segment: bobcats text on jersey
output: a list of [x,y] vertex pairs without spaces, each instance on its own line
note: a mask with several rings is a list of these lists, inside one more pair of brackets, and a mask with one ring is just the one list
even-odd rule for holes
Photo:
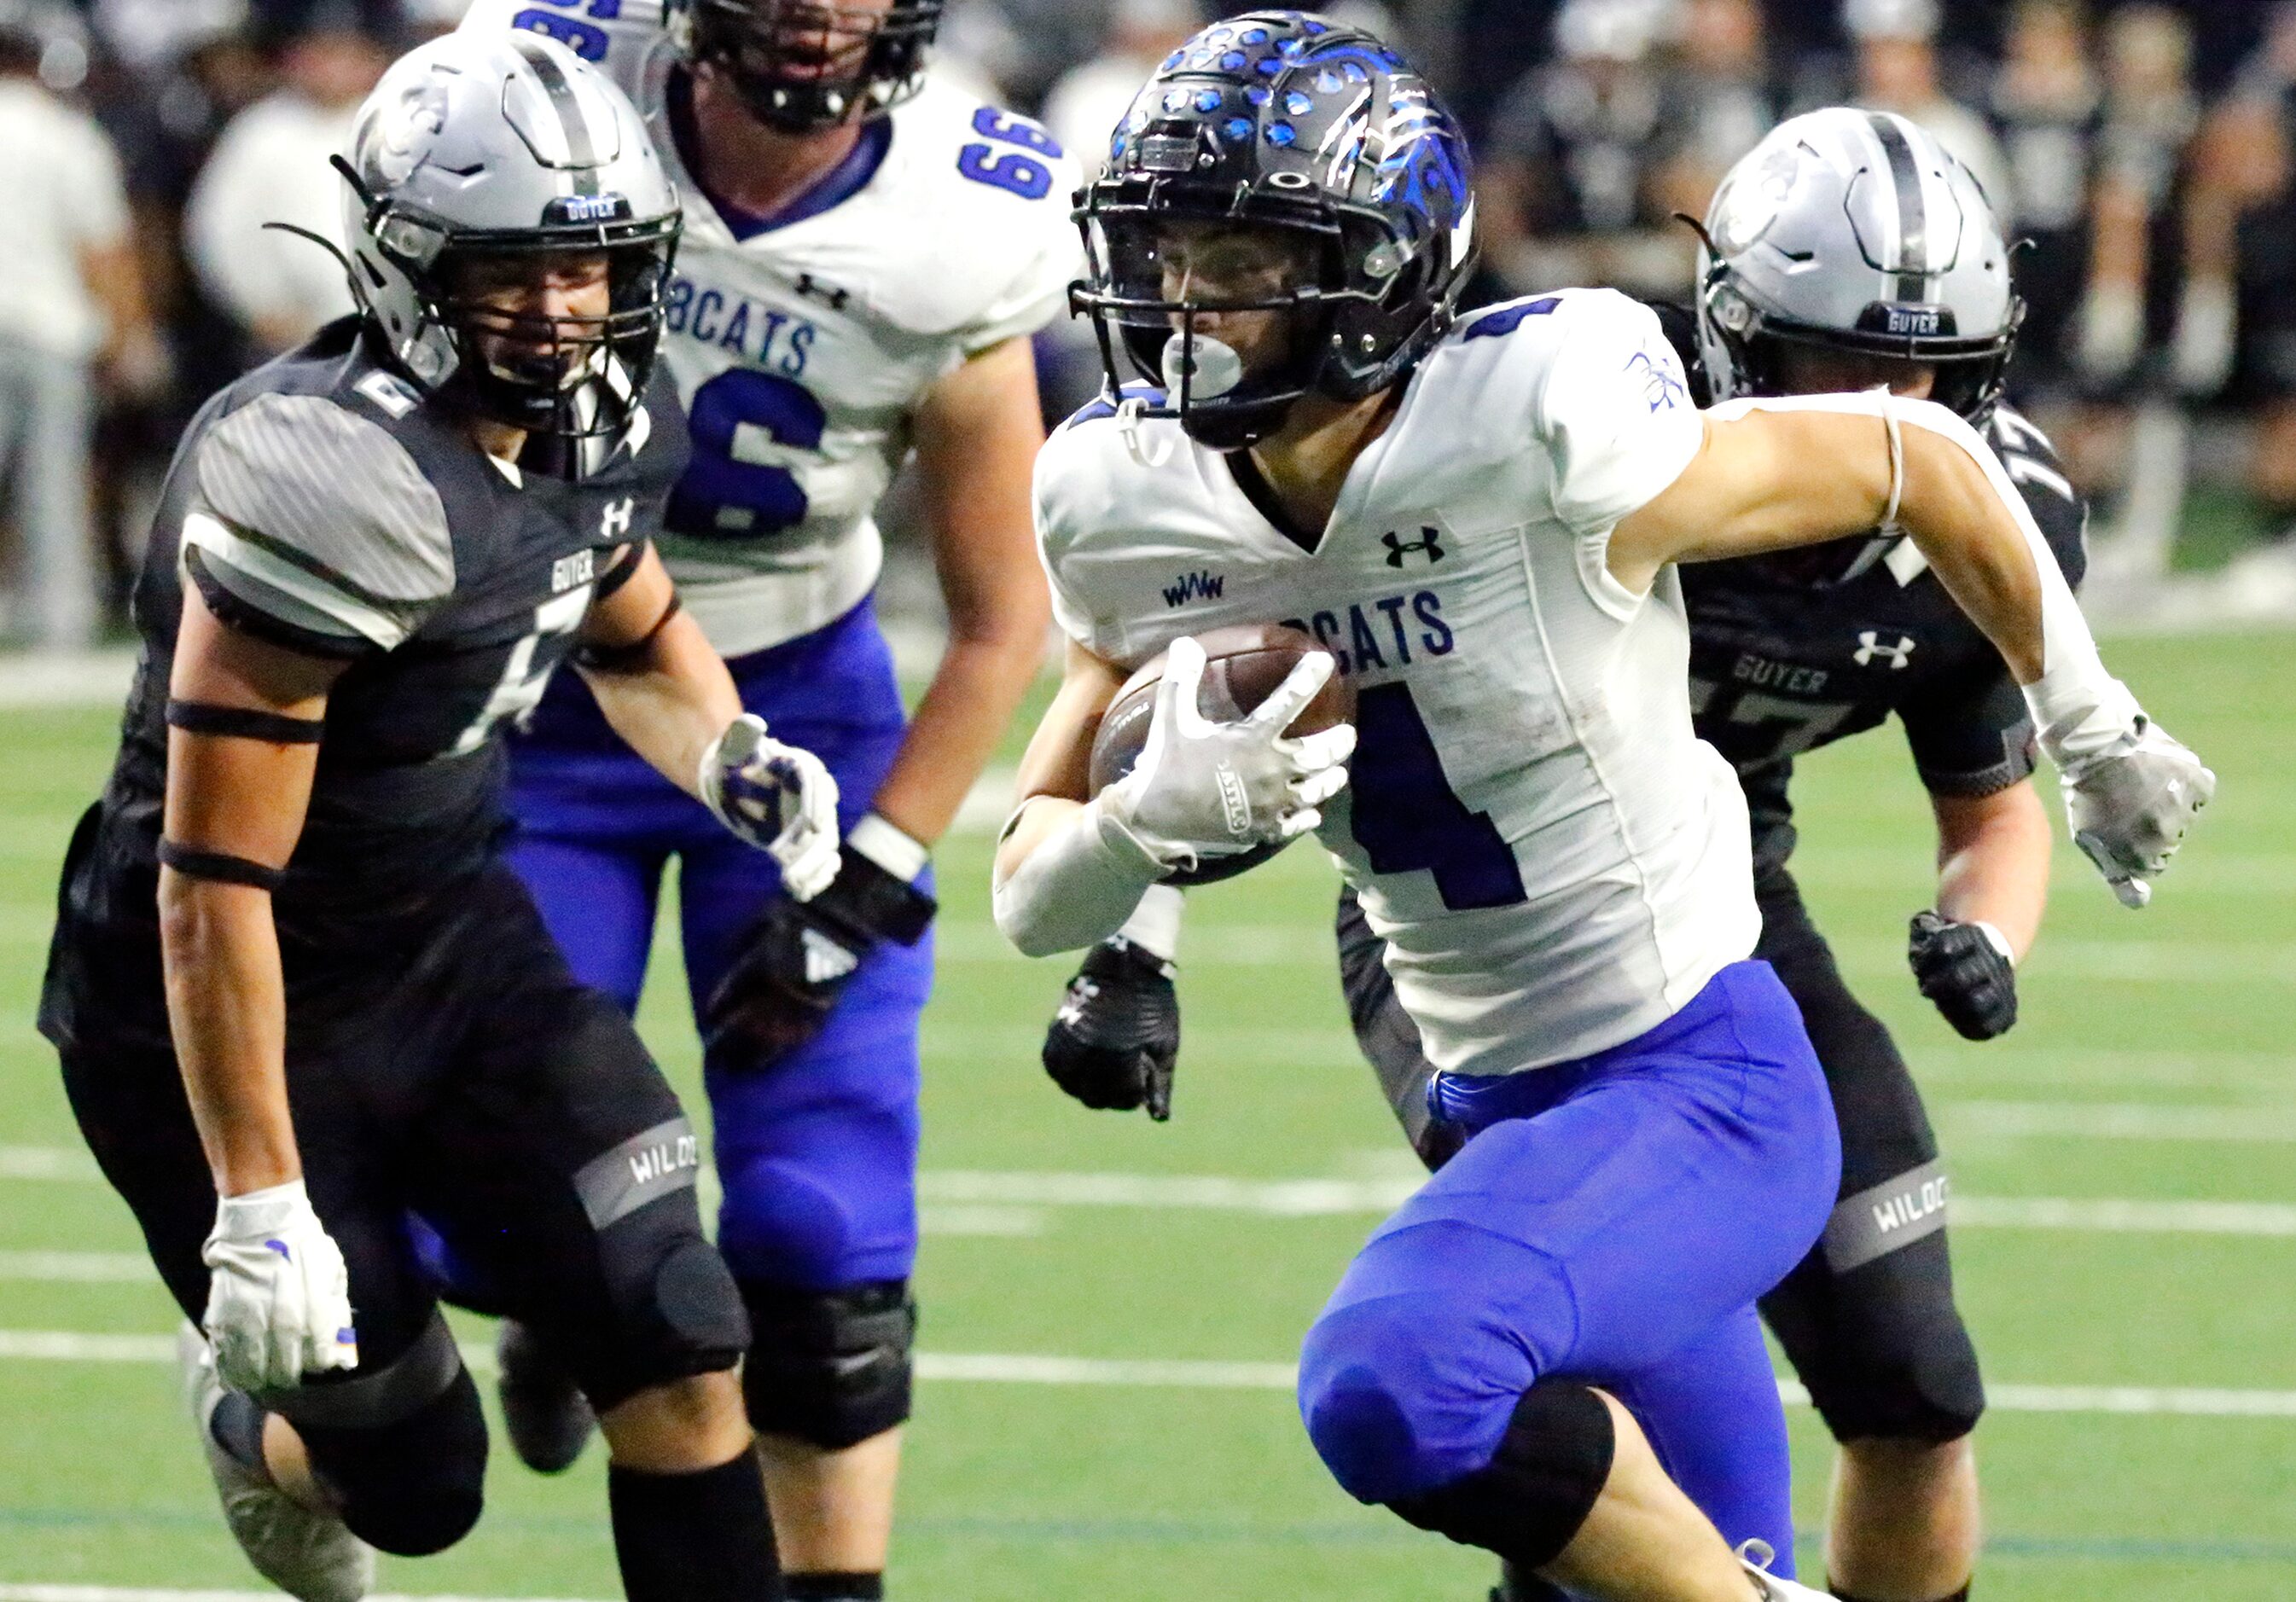
[[848,611],[873,588],[883,557],[873,511],[909,448],[907,420],[931,388],[972,355],[1035,331],[1059,315],[1082,255],[1067,205],[1078,180],[1075,162],[1038,127],[936,82],[866,128],[849,162],[777,218],[748,217],[714,198],[695,173],[690,82],[661,29],[658,0],[477,0],[463,27],[537,29],[603,66],[636,102],[687,207],[661,356],[693,421],[694,459],[668,511],[661,552],[689,607],[722,654],[736,658],[816,630]]
[[[1055,431],[1037,467],[1037,525],[1058,619],[1070,637],[1108,662],[1136,666],[1183,635],[1233,623],[1287,620],[1322,641],[1357,684],[1358,744],[1349,788],[1325,807],[1320,836],[1357,886],[1374,927],[1390,942],[1390,968],[1438,1066],[1470,1075],[1501,1074],[1583,1056],[1648,1031],[1751,949],[1756,930],[1743,801],[1729,768],[1694,737],[1686,700],[1689,622],[1671,571],[1644,597],[1626,593],[1603,565],[1609,529],[1680,471],[1704,437],[1699,413],[1661,398],[1685,389],[1685,375],[1649,310],[1610,291],[1570,291],[1482,315],[1438,345],[1412,378],[1388,428],[1355,462],[1325,530],[1290,528],[1244,458],[1196,445],[1173,419],[1126,419],[1099,402]],[[1173,573],[1218,572],[1219,594],[1168,605]]]

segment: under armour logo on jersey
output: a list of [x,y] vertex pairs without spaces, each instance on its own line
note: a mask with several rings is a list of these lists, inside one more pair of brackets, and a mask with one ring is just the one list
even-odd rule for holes
[[842,312],[850,298],[850,290],[823,282],[808,272],[800,274],[794,286],[796,293],[802,297],[816,299],[826,305],[832,310]]
[[601,526],[602,536],[609,539],[627,538],[630,531],[634,514],[634,498],[626,496],[617,502],[610,503],[603,509]]
[[1385,563],[1391,568],[1401,568],[1407,555],[1423,555],[1431,566],[1443,560],[1445,553],[1439,545],[1439,530],[1434,527],[1423,526],[1421,540],[1405,542],[1397,532],[1390,531],[1382,537],[1388,552]]
[[1917,643],[1911,636],[1902,635],[1895,644],[1882,643],[1877,631],[1869,630],[1859,633],[1859,645],[1853,658],[1859,666],[1870,666],[1877,657],[1887,657],[1893,670],[1905,669],[1908,665],[1908,659]]
[[851,950],[810,928],[802,930],[800,941],[803,949],[806,983],[820,986],[843,978],[856,969],[859,957]]

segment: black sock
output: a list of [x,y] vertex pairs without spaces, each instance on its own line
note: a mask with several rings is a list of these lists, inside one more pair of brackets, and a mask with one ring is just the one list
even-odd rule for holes
[[222,1450],[242,1466],[268,1477],[269,1472],[262,1444],[266,1412],[251,1397],[236,1391],[226,1391],[211,1414],[209,1426],[210,1436]]
[[791,1572],[784,1576],[785,1596],[792,1602],[882,1602],[884,1593],[882,1572]]
[[[1936,1600],[1936,1602],[1969,1602],[1972,1583],[1966,1583],[1957,1590]],[[1828,1594],[1833,1598],[1835,1602],[1866,1602],[1854,1594],[1829,1587]]]
[[716,1468],[685,1474],[653,1474],[611,1466],[609,1474],[610,1510],[619,1563],[627,1602],[777,1602],[782,1596],[773,1537],[757,1458],[748,1450]]

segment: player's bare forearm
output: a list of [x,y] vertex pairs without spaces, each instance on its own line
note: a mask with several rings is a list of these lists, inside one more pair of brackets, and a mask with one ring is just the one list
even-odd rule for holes
[[1939,832],[1938,911],[1956,922],[1988,923],[2000,931],[2020,960],[2031,949],[2046,907],[2053,840],[2050,817],[2034,784],[2030,780],[1985,797],[1936,796],[1931,799]]
[[[2021,685],[2041,678],[2049,656],[2044,642],[2044,577],[2021,506],[2005,477],[1986,470],[1990,449],[1963,422],[1932,404],[1861,395],[1791,397],[1732,405],[1708,414],[1705,442],[1676,482],[1612,530],[1608,561],[1614,576],[1636,593],[1644,592],[1665,562],[1731,558],[1805,545],[1874,530],[1889,514],[1893,474],[1888,413],[1896,415],[1900,454],[1896,522],[1911,537],[1958,604],[2002,653]],[[2067,592],[2052,615],[2087,648],[2087,633]]]
[[928,844],[941,836],[996,748],[1040,665],[1050,607],[1031,535],[1029,480],[1042,436],[1032,357],[1027,340],[1015,339],[982,352],[938,383],[916,414],[916,443],[937,571],[949,615],[950,641],[890,774],[873,799],[874,810],[906,834]]
[[[160,871],[158,909],[170,1027],[192,1109],[219,1195],[236,1195],[290,1181],[301,1174],[285,1086],[283,979],[268,890],[187,873],[169,865]],[[316,745],[171,728],[163,835],[175,847],[263,869],[283,869],[300,834],[316,763]],[[305,722],[321,717],[336,667],[228,630],[216,621],[194,589],[186,595],[169,693],[175,701]]]
[[285,1016],[283,980],[268,893],[250,887],[201,881],[163,867],[158,898],[169,1024],[192,1110],[217,1194],[227,1196],[266,1189],[299,1178],[302,1172],[289,1108],[283,1065]]
[[2021,686],[2040,679],[2047,665],[2042,571],[2034,550],[2010,503],[1977,460],[1953,440],[1919,428],[1903,429],[1906,479],[1899,520],[1955,601],[1995,645]]
[[1040,617],[1027,639],[981,642],[952,641],[906,735],[896,761],[874,799],[874,811],[914,838],[929,846],[945,832],[969,790],[994,753],[1035,675],[1043,652],[1043,622]]
[[698,795],[702,754],[742,712],[737,691],[726,665],[691,617],[675,607],[675,589],[657,554],[649,548],[634,576],[593,609],[581,632],[587,656],[577,666],[609,724],[643,759],[690,795]]

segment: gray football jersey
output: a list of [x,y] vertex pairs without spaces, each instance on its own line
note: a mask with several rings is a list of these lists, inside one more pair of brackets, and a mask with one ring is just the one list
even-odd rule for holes
[[597,580],[624,547],[650,539],[685,456],[684,421],[667,380],[658,381],[631,431],[593,475],[578,482],[512,468],[486,456],[447,416],[368,356],[348,320],[217,395],[186,430],[166,485],[134,601],[144,648],[127,714],[121,753],[105,798],[101,873],[140,898],[156,846],[166,775],[165,702],[185,584],[228,625],[302,652],[347,662],[331,694],[307,824],[276,902],[283,932],[320,937],[429,908],[488,860],[501,832],[502,732],[535,705],[589,609]]

